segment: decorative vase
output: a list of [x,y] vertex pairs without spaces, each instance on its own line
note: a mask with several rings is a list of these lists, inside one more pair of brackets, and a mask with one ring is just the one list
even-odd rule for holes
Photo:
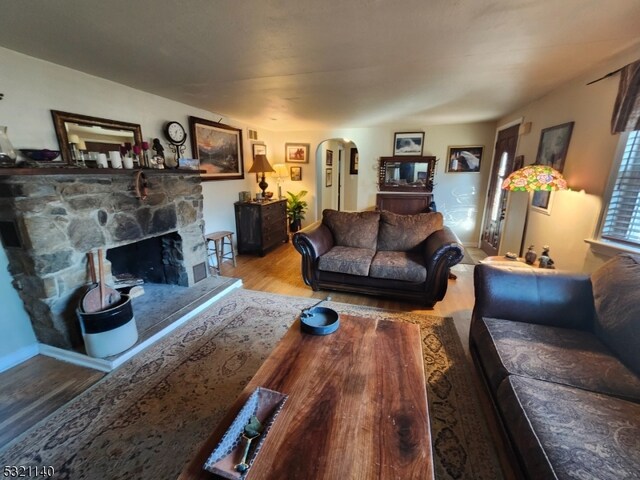
[[537,253],[533,250],[534,246],[535,245],[530,245],[532,246],[529,246],[528,250],[525,255],[525,262],[530,265],[533,265],[537,257]]

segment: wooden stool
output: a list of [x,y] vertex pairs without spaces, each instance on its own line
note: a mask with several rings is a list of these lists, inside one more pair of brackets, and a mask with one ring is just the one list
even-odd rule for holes
[[[207,244],[208,256],[209,260],[214,254],[216,259],[216,267],[209,267],[216,269],[218,274],[220,274],[220,268],[221,264],[224,259],[231,259],[235,268],[236,262],[232,241],[233,232],[227,231],[219,231],[211,233],[205,235],[205,240]],[[225,253],[224,250],[225,244],[229,244],[230,251]]]

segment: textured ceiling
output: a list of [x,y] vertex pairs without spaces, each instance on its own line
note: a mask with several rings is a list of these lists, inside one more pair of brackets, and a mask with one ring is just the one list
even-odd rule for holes
[[640,42],[640,0],[321,0],[276,1],[208,0],[2,0],[0,7],[0,45],[4,47],[271,130],[300,130],[316,128],[361,127],[389,124],[409,126],[493,120],[542,95],[611,56]]

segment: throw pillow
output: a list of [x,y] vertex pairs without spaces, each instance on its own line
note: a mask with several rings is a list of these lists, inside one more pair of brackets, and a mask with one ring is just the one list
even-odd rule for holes
[[359,248],[364,248],[374,250],[376,249],[379,226],[380,213],[375,211],[355,212],[342,212],[329,209],[323,210],[323,222],[331,231],[334,237],[335,244],[341,246]]
[[423,213],[411,215],[403,215],[397,214],[387,211],[381,211],[380,232],[378,242],[378,250],[383,251],[409,251],[417,249],[426,238],[433,233],[443,228],[443,215],[439,212]]
[[638,347],[640,343],[640,290],[638,286],[640,282],[640,255],[620,254],[607,262],[594,272],[591,277],[596,313],[595,332],[599,337],[618,357],[625,365],[640,376],[640,351]]

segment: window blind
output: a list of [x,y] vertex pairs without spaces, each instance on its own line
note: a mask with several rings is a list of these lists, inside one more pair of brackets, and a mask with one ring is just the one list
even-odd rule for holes
[[605,217],[602,233],[602,238],[629,243],[640,246],[640,131],[634,131],[629,134],[618,172],[614,188]]

